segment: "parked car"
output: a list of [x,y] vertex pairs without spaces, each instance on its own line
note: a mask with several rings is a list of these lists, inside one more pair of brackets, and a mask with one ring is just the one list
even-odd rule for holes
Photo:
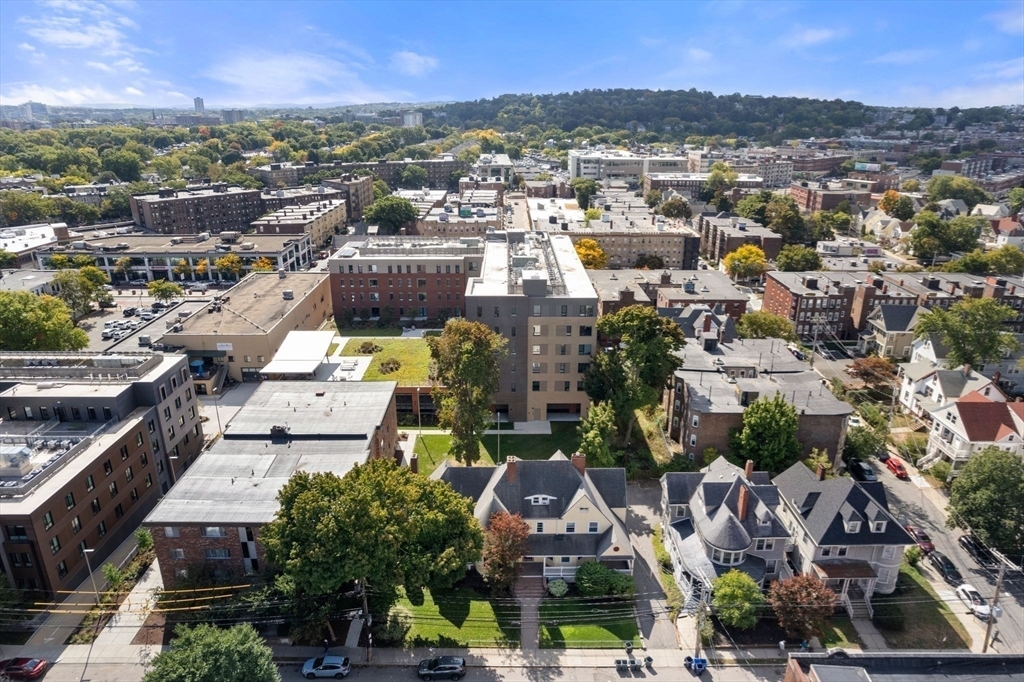
[[47,669],[49,665],[48,661],[43,659],[31,658],[17,658],[0,661],[0,679],[23,680],[31,680],[39,678]]
[[900,480],[908,479],[908,474],[901,460],[896,457],[890,457],[885,460],[886,467]]
[[131,317],[135,315],[137,308],[135,307],[128,307],[123,309],[123,317]]
[[952,585],[957,586],[963,584],[963,579],[959,571],[950,559],[945,555],[937,551],[932,551],[928,556],[929,561],[939,572],[945,581]]
[[852,475],[856,480],[867,482],[875,482],[878,480],[877,475],[873,468],[864,462],[857,460],[852,460],[849,464],[849,468]]
[[148,281],[141,279],[136,279],[129,282],[129,286],[134,287],[148,287]]
[[155,319],[156,315],[151,311],[146,311],[139,313],[138,317],[144,321],[150,321]]
[[[966,583],[956,587],[956,594],[974,616],[983,621],[987,621],[993,613],[991,608],[977,590],[972,586]],[[1001,609],[997,608],[994,614],[997,619],[1001,614]]]
[[960,536],[957,541],[960,546],[983,568],[993,568],[997,566],[997,562],[990,552],[979,542],[972,536],[972,535],[966,534]]
[[852,415],[849,417],[848,424],[849,428],[859,427],[863,426],[863,423],[861,417],[857,415]]
[[463,658],[451,656],[442,656],[421,661],[418,668],[417,673],[420,678],[424,680],[432,680],[440,678],[447,678],[453,680],[457,680],[464,676],[465,672],[465,662]]
[[306,679],[327,678],[342,679],[348,675],[351,671],[350,659],[348,657],[332,655],[327,655],[322,657],[311,658],[305,662],[302,668],[302,674]]
[[107,328],[102,331],[101,336],[101,340],[108,340],[112,339],[115,333],[116,333],[114,328]]
[[162,301],[155,301],[151,307],[154,310],[159,310],[164,309],[169,307],[169,305]]
[[888,461],[891,456],[887,449],[883,447],[883,449],[878,452],[876,456],[877,456],[878,460],[884,463]]
[[926,554],[933,552],[935,548],[929,536],[922,528],[909,524],[908,524],[903,527],[912,537],[915,541],[918,547]]

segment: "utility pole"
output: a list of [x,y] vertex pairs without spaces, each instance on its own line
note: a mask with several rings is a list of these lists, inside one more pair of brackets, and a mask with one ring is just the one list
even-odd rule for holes
[[1002,584],[1005,572],[1005,563],[1001,563],[998,575],[991,607],[984,637],[983,643],[982,654],[986,653],[989,645],[991,632],[996,616],[996,612]]
[[364,623],[367,629],[366,663],[372,663],[372,635],[369,628],[372,622],[372,619],[368,608],[367,583],[365,579],[361,581],[363,612]]
[[813,326],[813,338],[810,356],[810,368],[813,369],[814,365],[815,353],[817,350],[817,344],[819,325],[822,317],[819,315],[812,318]]

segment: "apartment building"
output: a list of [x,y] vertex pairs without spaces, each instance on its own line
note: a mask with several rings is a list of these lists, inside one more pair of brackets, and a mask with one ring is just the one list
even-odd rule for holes
[[155,194],[134,195],[129,198],[134,223],[149,231],[167,234],[193,234],[205,232],[213,233],[236,230],[244,231],[263,211],[260,199],[260,191],[231,186],[221,183],[209,187],[185,190],[161,189]]
[[474,208],[468,204],[456,205],[446,204],[441,208],[431,208],[427,214],[417,220],[416,231],[418,235],[432,237],[450,238],[471,237],[484,237],[488,231],[501,230],[503,223],[499,208],[481,206]]
[[151,530],[164,584],[170,588],[198,565],[211,569],[215,577],[222,580],[260,572],[266,560],[260,537],[262,527],[273,519],[279,508],[277,494],[295,472],[328,472],[341,476],[371,459],[394,457],[398,434],[394,398],[395,382],[336,382],[264,381],[224,427],[224,435],[150,512],[142,524]]
[[752,244],[762,249],[767,259],[774,260],[781,250],[782,244],[781,236],[760,224],[747,218],[728,213],[709,214],[703,212],[697,216],[696,227],[700,237],[700,254],[706,259],[719,262],[727,255],[745,244]]
[[498,178],[500,182],[507,183],[511,183],[514,172],[514,166],[513,162],[507,154],[498,154],[486,153],[481,155],[473,165],[472,168],[473,175],[486,178]]
[[611,149],[597,149],[593,150],[568,150],[568,168],[570,180],[580,177],[597,180],[615,180],[627,182],[639,182],[643,176],[650,173],[683,172],[688,168],[689,158],[682,156],[647,156],[627,151]]
[[795,155],[789,158],[793,164],[793,173],[822,174],[828,174],[836,172],[844,162],[853,158],[850,154],[819,155],[811,154],[813,155],[801,156]]
[[235,381],[261,381],[261,369],[269,363],[289,332],[296,330],[316,331],[332,314],[332,304],[328,274],[320,272],[253,272],[190,316],[180,320],[166,332],[162,339],[164,346],[183,350],[188,357],[198,392],[212,395],[213,389],[221,387],[227,375]]
[[985,390],[973,391],[932,411],[932,425],[930,429],[926,454],[918,463],[920,469],[929,468],[939,461],[947,461],[956,473],[963,468],[973,455],[989,447],[994,447],[1018,456],[1024,453],[1024,402],[1008,402],[995,390],[990,388],[987,395]]
[[324,185],[338,190],[346,204],[347,214],[352,220],[362,220],[363,210],[374,201],[373,180],[372,175],[357,175],[345,174],[338,178],[327,179],[323,180]]
[[660,309],[680,309],[695,305],[704,305],[713,309],[718,308],[737,320],[746,310],[749,296],[740,292],[728,276],[718,270],[588,270],[587,273],[598,295],[600,315],[610,314],[630,305],[638,304],[651,306]]
[[864,353],[895,359],[905,359],[910,357],[917,323],[923,313],[928,312],[924,307],[882,304],[877,306],[868,316],[865,330],[861,334],[858,345]]
[[298,206],[285,207],[252,222],[251,227],[257,234],[304,234],[309,236],[312,246],[322,247],[330,243],[334,235],[345,228],[347,216],[345,202],[339,199],[325,199],[315,203]]
[[[657,172],[644,173],[642,180],[644,195],[655,189],[663,191],[667,189],[672,189],[691,197],[697,196],[706,185],[709,173]],[[760,175],[738,174],[734,187],[741,190],[760,189],[764,187],[764,180]]]
[[393,188],[398,187],[402,171],[409,165],[415,165],[427,171],[429,187],[445,189],[451,184],[452,175],[457,172],[464,175],[469,168],[469,164],[458,160],[453,155],[442,155],[436,159],[420,160],[406,159],[399,161],[388,161],[384,159],[366,162],[333,162],[329,164],[317,164],[309,161],[301,165],[295,165],[288,163],[274,163],[247,170],[249,174],[259,179],[268,187],[282,187],[298,185],[308,176],[323,171],[346,173],[367,170]]
[[489,205],[494,206],[503,205],[503,198],[506,182],[499,176],[482,176],[473,175],[459,178],[458,187],[459,194],[466,200],[468,194],[482,191],[494,192],[494,201]]
[[789,195],[803,212],[827,211],[835,209],[843,202],[847,202],[852,206],[868,206],[871,202],[871,190],[833,186],[826,183],[803,181],[792,183],[789,188]]
[[0,524],[3,528],[0,559],[12,586],[62,600],[56,592],[75,588],[88,576],[83,549],[95,550],[95,568],[137,528],[148,511],[198,457],[204,440],[196,396],[185,357],[147,353],[125,353],[116,355],[60,352],[52,353],[0,353]]
[[341,191],[332,187],[321,185],[314,187],[310,185],[276,189],[265,188],[260,192],[261,209],[263,213],[273,212],[289,206],[302,206],[314,203],[321,203],[332,200],[336,202],[340,200],[344,201],[344,197]]
[[339,325],[344,326],[346,316],[377,318],[389,307],[393,317],[403,320],[442,320],[452,317],[463,317],[467,306],[464,300],[468,278],[479,276],[484,254],[484,241],[478,237],[452,237],[411,237],[407,236],[373,237],[348,242],[329,260],[331,298],[334,302],[334,313]]
[[[212,281],[233,279],[233,275],[220,273],[216,268],[217,260],[230,253],[237,255],[242,263],[240,278],[251,272],[256,262],[263,258],[268,259],[274,268],[292,271],[307,269],[313,260],[312,243],[309,234],[246,234],[243,239],[242,231],[230,231],[211,237],[209,233],[174,237],[134,234],[70,242],[67,246],[51,247],[36,254],[41,267],[45,267],[47,258],[59,253],[71,257],[84,254],[94,258],[97,267],[104,271],[114,284],[123,286],[133,279],[180,281]],[[126,273],[120,270],[116,262],[123,258],[131,259],[131,270]],[[189,266],[189,270],[181,275],[174,270],[183,259]]]
[[568,236],[512,232],[505,237],[486,241],[480,272],[468,280],[465,292],[467,319],[484,323],[508,338],[508,354],[502,363],[499,387],[493,398],[496,410],[506,414],[511,421],[546,420],[561,415],[586,416],[590,402],[583,388],[583,379],[596,346],[597,295]]

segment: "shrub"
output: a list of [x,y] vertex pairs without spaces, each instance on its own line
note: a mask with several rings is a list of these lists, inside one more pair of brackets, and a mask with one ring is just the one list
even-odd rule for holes
[[118,567],[111,563],[107,563],[102,566],[101,571],[105,580],[109,585],[111,590],[118,591],[124,582],[124,576],[122,572]]
[[923,552],[920,547],[915,545],[910,547],[905,550],[904,557],[905,561],[911,566],[916,568],[923,557]]
[[701,642],[703,646],[709,646],[713,643],[715,631],[713,622],[710,617],[706,617],[702,623],[700,633]]
[[365,341],[360,344],[359,348],[359,352],[363,354],[373,354],[382,350],[382,347],[378,345],[372,341]]
[[376,634],[378,639],[389,644],[399,645],[402,644],[411,627],[413,620],[412,614],[406,607],[397,605],[392,607],[389,611],[385,622],[379,625]]
[[401,367],[401,362],[394,358],[389,358],[382,361],[380,365],[380,372],[385,375],[396,371]]
[[604,596],[608,593],[610,585],[610,576],[613,572],[598,561],[590,561],[580,565],[576,573],[576,585],[581,594],[586,597]]
[[952,486],[948,481],[952,470],[950,463],[944,460],[940,460],[931,467],[928,471],[929,474],[943,485],[943,487],[948,489]]
[[633,576],[620,573],[608,569],[610,573],[608,594],[626,598],[632,597],[636,591],[635,581]]
[[891,602],[879,602],[873,604],[873,612],[872,621],[876,627],[882,630],[892,632],[902,632],[905,628],[905,617],[903,612],[899,605]]
[[135,531],[135,537],[137,544],[139,553],[143,553],[153,548],[153,544],[154,544],[151,532],[148,529],[140,528]]
[[568,591],[568,585],[563,579],[556,579],[548,583],[548,592],[554,597],[563,597]]
[[664,545],[663,535],[661,527],[658,526],[653,529],[653,545],[655,557],[661,568],[665,571],[671,572],[673,568],[671,556]]

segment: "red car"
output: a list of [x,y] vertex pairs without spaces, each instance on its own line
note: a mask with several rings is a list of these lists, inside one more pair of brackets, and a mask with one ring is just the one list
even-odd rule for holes
[[42,659],[28,658],[18,658],[0,661],[0,678],[4,679],[19,680],[33,680],[38,678],[48,669],[48,662]]
[[926,554],[931,553],[935,548],[928,534],[921,528],[908,524],[904,526],[904,527],[914,540],[919,548]]
[[889,457],[885,462],[886,467],[899,479],[908,479],[908,474],[901,460],[895,457]]

